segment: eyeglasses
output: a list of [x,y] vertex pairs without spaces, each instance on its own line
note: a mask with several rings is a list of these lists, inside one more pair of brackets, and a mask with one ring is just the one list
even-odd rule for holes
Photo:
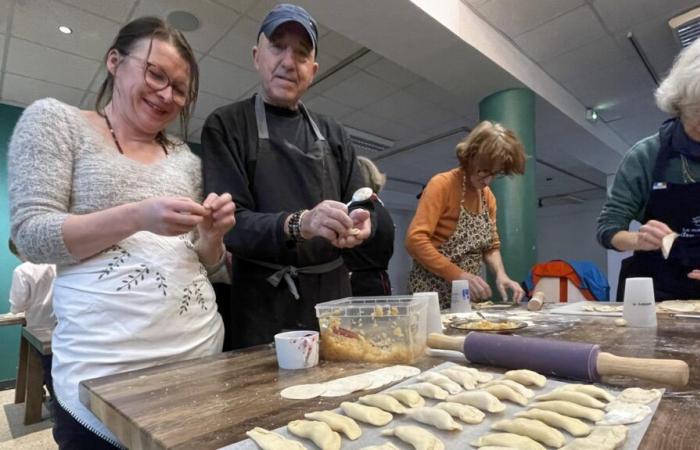
[[187,92],[180,87],[176,86],[165,72],[165,71],[155,64],[149,62],[137,57],[126,54],[134,59],[139,60],[144,66],[144,80],[147,86],[155,91],[160,91],[165,89],[170,86],[172,87],[172,98],[173,102],[182,107],[187,104],[188,96]]
[[476,173],[477,178],[481,180],[491,177],[494,179],[499,179],[503,177],[505,175],[501,172],[492,172],[484,170],[478,170]]

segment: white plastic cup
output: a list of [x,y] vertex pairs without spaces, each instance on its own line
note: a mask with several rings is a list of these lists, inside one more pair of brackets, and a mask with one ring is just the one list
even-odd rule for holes
[[451,301],[451,313],[462,313],[471,311],[470,299],[469,280],[455,280],[452,282]]
[[437,292],[418,292],[413,294],[414,298],[422,300],[427,303],[427,333],[443,333],[439,300],[439,296]]
[[625,283],[623,313],[623,317],[627,322],[629,327],[656,327],[657,323],[655,299],[654,293],[653,278],[627,278]]
[[279,333],[274,336],[276,352],[279,367],[283,369],[303,369],[313,367],[318,365],[319,357],[319,333],[316,331],[299,330]]

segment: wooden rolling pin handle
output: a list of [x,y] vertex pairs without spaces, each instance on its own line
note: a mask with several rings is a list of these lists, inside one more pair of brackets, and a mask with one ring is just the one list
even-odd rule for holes
[[443,334],[437,333],[429,333],[427,341],[428,347],[435,349],[453,350],[461,352],[465,351],[464,350],[464,346],[465,336],[448,336]]
[[689,380],[689,366],[685,361],[672,359],[653,359],[622,357],[604,352],[598,354],[597,363],[597,371],[600,376],[613,375],[622,375],[629,376],[675,386],[686,386]]

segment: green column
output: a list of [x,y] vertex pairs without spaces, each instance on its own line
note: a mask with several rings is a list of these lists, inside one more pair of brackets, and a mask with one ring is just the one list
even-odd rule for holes
[[[493,182],[491,188],[497,200],[497,222],[501,245],[501,252],[507,274],[515,281],[522,282],[530,269],[536,262],[536,216],[537,204],[535,188],[535,97],[533,92],[527,89],[510,89],[495,93],[483,99],[479,105],[480,120],[488,120],[497,122],[514,131],[524,145],[527,156],[525,175],[516,175],[502,178]],[[494,288],[494,278],[489,271],[488,281]],[[494,290],[494,299],[499,298],[496,290]]]

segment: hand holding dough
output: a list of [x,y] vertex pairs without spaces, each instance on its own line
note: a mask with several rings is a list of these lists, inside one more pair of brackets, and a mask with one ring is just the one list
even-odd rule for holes
[[566,443],[566,439],[562,433],[555,429],[538,420],[523,418],[518,418],[511,420],[500,420],[492,425],[492,429],[516,434],[529,437],[546,445],[551,447],[560,448]]
[[316,411],[304,414],[304,418],[320,421],[325,423],[333,430],[337,432],[341,432],[347,436],[351,440],[357,440],[361,435],[361,430],[359,426],[352,418],[330,411]]
[[431,433],[418,426],[398,426],[393,429],[382,430],[382,435],[387,436],[395,436],[405,442],[413,446],[415,450],[444,450],[445,448],[444,444],[441,440]]
[[340,406],[344,413],[351,418],[376,426],[383,426],[389,423],[393,418],[392,414],[375,407],[363,405],[351,402],[342,402]]
[[340,435],[332,430],[327,424],[323,422],[303,420],[296,420],[289,423],[287,426],[288,431],[294,435],[312,440],[321,450],[339,450],[341,445],[341,440]]
[[553,411],[532,408],[515,414],[516,417],[521,417],[539,420],[551,426],[565,430],[570,434],[576,437],[587,436],[591,431],[591,427],[582,421],[578,419],[566,416]]
[[387,394],[392,396],[410,408],[421,407],[425,405],[425,401],[420,395],[417,391],[410,389],[395,389],[397,390],[388,391]]
[[505,378],[510,379],[524,385],[534,385],[539,387],[543,387],[546,383],[546,377],[536,372],[530,370],[524,369],[519,370],[513,370],[507,371],[504,375]]
[[491,393],[481,390],[476,391],[467,391],[448,397],[448,401],[471,405],[483,411],[486,411],[492,413],[497,413],[505,411],[505,405],[496,397]]
[[449,431],[456,430],[462,430],[462,425],[456,422],[448,412],[442,409],[434,407],[423,407],[410,410],[407,414],[407,416],[415,420],[435,427],[441,430],[445,430]]
[[263,450],[306,450],[306,447],[300,443],[286,438],[279,434],[260,427],[255,427],[254,429],[246,432],[246,435],[250,438]]
[[556,401],[546,401],[532,404],[531,407],[557,412],[566,416],[586,419],[590,421],[595,422],[602,419],[604,415],[604,412],[600,410],[582,406],[568,401],[554,400]]
[[510,433],[492,433],[480,437],[469,444],[475,447],[482,447],[492,445],[499,446],[514,447],[521,450],[546,450],[545,447],[534,440],[528,437]]
[[485,414],[478,409],[472,406],[455,402],[441,402],[436,405],[436,407],[444,410],[454,417],[456,417],[462,421],[469,424],[476,424],[480,423],[484,420]]

